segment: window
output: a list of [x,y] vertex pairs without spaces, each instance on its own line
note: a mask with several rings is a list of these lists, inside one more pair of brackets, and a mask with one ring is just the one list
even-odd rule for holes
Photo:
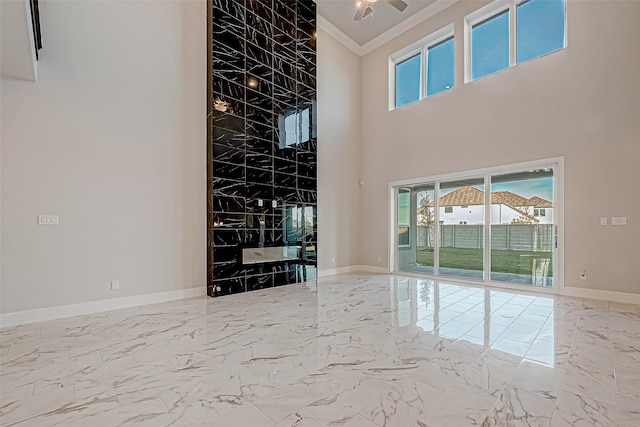
[[454,38],[452,36],[427,49],[427,96],[434,95],[454,87]]
[[410,58],[396,64],[395,69],[395,75],[396,79],[395,86],[396,97],[395,106],[400,107],[420,99],[421,85],[421,54],[418,54]]
[[411,203],[410,198],[411,190],[402,188],[398,189],[397,216],[398,246],[410,246],[410,219]]
[[452,206],[448,206],[444,208],[444,212],[447,213],[453,213],[453,208]]
[[455,81],[453,24],[442,29],[414,43],[390,56],[390,110],[394,109],[447,90],[453,88]]
[[492,74],[510,67],[564,48],[566,44],[565,40],[566,0],[511,0],[507,2],[499,0],[482,8],[466,17],[466,42],[470,45],[466,51],[465,72],[465,81],[471,81]]
[[565,46],[565,5],[563,0],[528,0],[517,5],[517,62],[521,63],[561,49]]
[[534,216],[537,217],[542,217],[546,216],[546,213],[544,208],[538,208],[534,209]]
[[491,74],[509,67],[510,63],[509,28],[509,11],[507,10],[472,26],[471,35],[471,61],[472,80]]

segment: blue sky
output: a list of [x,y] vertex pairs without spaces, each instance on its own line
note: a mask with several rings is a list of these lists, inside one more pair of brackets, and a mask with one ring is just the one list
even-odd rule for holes
[[418,55],[396,65],[396,106],[401,106],[420,99],[421,62],[421,55]]
[[452,38],[428,50],[427,96],[430,96],[454,87],[454,40]]
[[565,4],[564,0],[532,0],[518,7],[517,11],[518,27],[517,31],[518,49],[518,63],[526,61],[554,51],[564,47],[564,42]]
[[[565,0],[531,0],[519,5],[516,10],[517,18],[517,63],[521,63],[557,50],[564,47],[565,31]],[[454,87],[454,44],[452,40],[429,50],[427,65],[423,65],[420,55],[396,65],[396,106],[401,106],[420,99],[421,67],[427,66],[427,94],[431,95]],[[474,27],[471,32],[472,63],[471,68],[473,80],[509,67],[509,13],[504,13]]]
[[553,201],[553,177],[547,177],[545,178],[540,178],[528,180],[491,184],[492,191],[509,191],[522,197],[529,198],[536,196],[540,197],[549,201]]

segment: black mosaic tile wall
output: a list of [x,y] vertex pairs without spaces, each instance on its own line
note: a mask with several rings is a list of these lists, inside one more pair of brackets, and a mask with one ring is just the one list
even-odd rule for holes
[[[317,142],[315,137],[316,61],[316,4],[310,0],[287,1],[279,0],[212,0],[209,5],[208,194],[208,295],[216,296],[303,281],[315,272],[317,242],[316,223],[317,186],[316,181]],[[250,265],[242,264],[242,248],[295,245],[305,257],[302,262],[278,262]]]

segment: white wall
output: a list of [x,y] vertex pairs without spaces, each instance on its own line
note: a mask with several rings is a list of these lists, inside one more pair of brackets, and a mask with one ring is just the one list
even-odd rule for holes
[[359,161],[361,136],[360,129],[360,58],[320,28],[318,32],[317,52],[318,140],[318,225],[319,252],[318,269],[323,270],[359,265],[359,246],[360,196],[359,178],[360,168]]
[[[7,79],[1,81],[2,218],[1,313],[111,298],[206,286],[206,9],[204,1],[128,1],[40,2],[43,42],[37,83]],[[39,213],[60,215],[60,227],[37,226],[36,217]],[[121,280],[120,291],[109,290],[112,278]]]
[[35,39],[33,33],[33,27],[31,9],[29,0],[5,0],[0,2],[0,70],[2,74],[16,78],[37,81],[37,61],[35,51]]
[[[429,176],[565,155],[565,285],[640,294],[640,283],[636,269],[640,236],[640,167],[640,82],[639,78],[640,2],[615,1],[599,2],[568,1],[568,45],[566,49],[467,84],[463,81],[463,17],[483,4],[476,1],[461,1],[362,58],[362,177],[365,183],[362,194],[360,235],[368,237],[361,240],[361,264],[386,266],[388,262],[388,182]],[[394,111],[388,111],[388,55],[451,23],[456,27],[456,88]],[[599,217],[628,216],[627,227],[600,226]],[[588,273],[588,281],[579,281],[579,272],[585,268]]]

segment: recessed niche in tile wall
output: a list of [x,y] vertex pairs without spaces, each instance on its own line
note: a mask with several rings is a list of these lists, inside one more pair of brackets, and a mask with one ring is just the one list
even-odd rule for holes
[[213,0],[210,5],[209,46],[211,55],[209,60],[208,155],[208,295],[217,296],[304,281],[314,277],[317,251],[317,214],[316,65],[316,11],[314,1],[250,0]]

